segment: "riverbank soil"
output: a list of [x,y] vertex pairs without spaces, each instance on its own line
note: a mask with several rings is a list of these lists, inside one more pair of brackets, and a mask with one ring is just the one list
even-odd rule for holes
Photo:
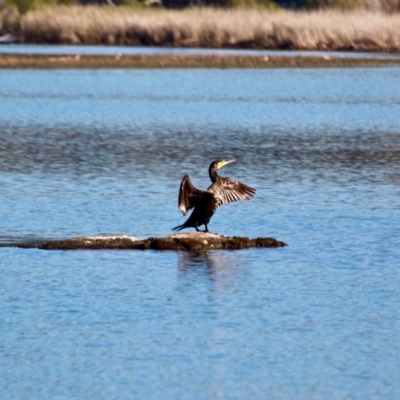
[[350,58],[319,56],[308,57],[272,56],[213,55],[123,55],[119,53],[114,55],[83,55],[75,54],[63,55],[1,54],[0,59],[0,68],[40,68],[44,69],[61,68],[308,68],[347,67],[372,67],[396,65],[400,65],[400,58],[379,59],[375,58]]

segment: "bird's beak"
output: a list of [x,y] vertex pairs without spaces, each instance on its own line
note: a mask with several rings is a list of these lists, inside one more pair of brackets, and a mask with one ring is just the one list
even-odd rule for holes
[[231,163],[235,162],[235,160],[233,159],[231,160],[223,160],[220,164],[219,168],[222,168]]

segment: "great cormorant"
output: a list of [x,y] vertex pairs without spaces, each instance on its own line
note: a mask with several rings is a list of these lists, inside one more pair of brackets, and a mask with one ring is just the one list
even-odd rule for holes
[[181,182],[178,201],[179,207],[184,216],[190,209],[194,208],[189,218],[182,225],[176,226],[173,230],[180,230],[191,227],[196,228],[196,231],[200,231],[198,226],[205,225],[204,232],[208,232],[208,224],[215,211],[219,206],[240,200],[249,200],[255,194],[256,190],[240,182],[224,176],[219,176],[217,171],[236,160],[218,160],[211,163],[209,167],[209,174],[212,184],[207,190],[199,190],[193,186],[188,175],[184,176]]

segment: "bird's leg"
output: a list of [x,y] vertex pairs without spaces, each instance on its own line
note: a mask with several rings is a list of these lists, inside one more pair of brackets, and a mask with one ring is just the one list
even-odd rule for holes
[[204,233],[209,232],[208,229],[207,224],[203,224],[205,225],[205,229],[204,230],[200,230],[198,226],[198,222],[196,222],[196,226],[195,227],[197,232],[202,232]]

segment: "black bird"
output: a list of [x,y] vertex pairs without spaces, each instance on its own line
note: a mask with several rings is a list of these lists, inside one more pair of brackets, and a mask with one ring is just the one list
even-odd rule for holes
[[219,206],[240,200],[249,200],[255,194],[256,190],[240,182],[224,176],[219,176],[217,171],[236,160],[218,160],[211,163],[209,167],[209,174],[212,184],[207,190],[199,190],[193,186],[188,175],[184,176],[181,182],[178,201],[179,207],[184,216],[190,209],[194,208],[190,216],[184,224],[177,226],[172,229],[176,231],[191,227],[196,228],[196,231],[200,231],[198,226],[205,225],[205,230],[202,232],[208,232],[208,224],[215,211]]

